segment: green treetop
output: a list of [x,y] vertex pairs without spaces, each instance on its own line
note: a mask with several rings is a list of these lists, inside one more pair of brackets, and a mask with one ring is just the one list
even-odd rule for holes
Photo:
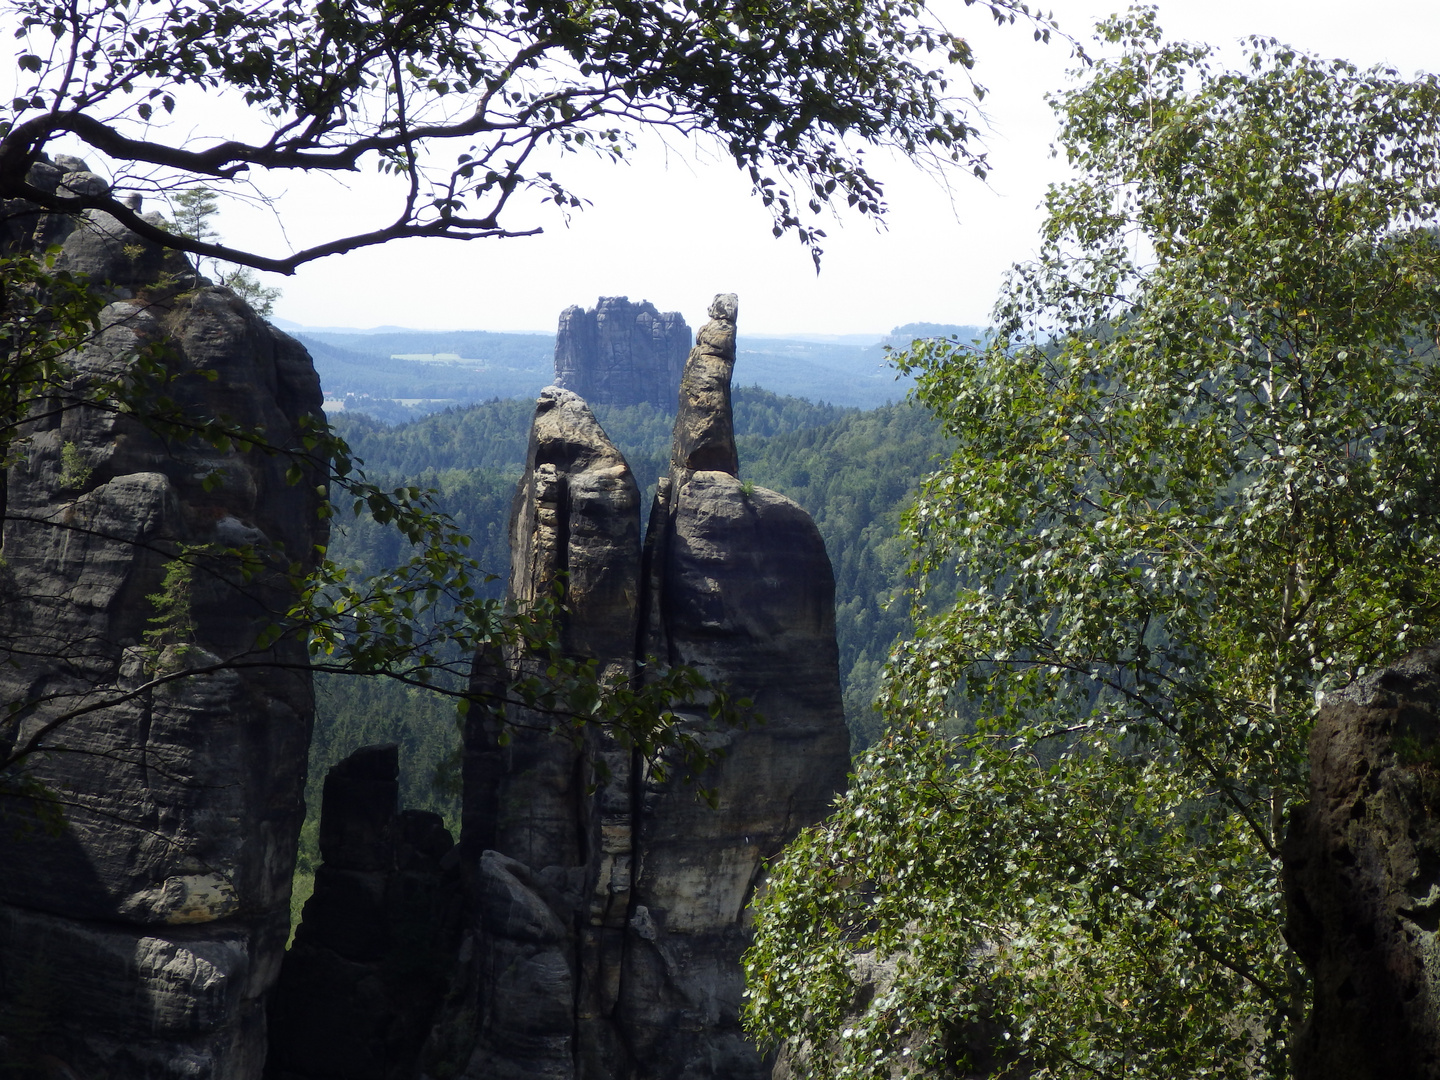
[[890,1076],[892,1068],[980,1068],[1036,1077],[1284,1077],[1287,1038],[1304,1009],[1305,977],[1281,936],[1280,848],[1287,806],[1303,795],[1310,719],[1323,695],[1440,634],[1440,400],[1433,341],[1440,322],[1440,82],[1308,57],[1269,40],[1252,40],[1242,69],[1222,70],[1204,47],[1166,43],[1146,10],[1102,25],[1108,58],[1056,102],[1075,179],[1051,190],[1040,258],[1014,271],[996,311],[997,336],[979,348],[924,342],[903,360],[957,448],[927,484],[909,522],[930,584],[916,599],[923,623],[888,675],[889,738],[866,759],[834,818],[804,835],[774,871],[750,961],[749,1019],[756,1036],[801,1054],[817,1076]]

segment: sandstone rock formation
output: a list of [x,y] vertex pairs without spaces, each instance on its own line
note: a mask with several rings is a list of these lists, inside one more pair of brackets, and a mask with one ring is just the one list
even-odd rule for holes
[[644,605],[640,638],[644,655],[691,666],[753,701],[765,723],[743,731],[714,732],[726,755],[703,780],[719,799],[713,810],[681,785],[642,783],[636,841],[638,869],[631,904],[631,935],[619,1010],[626,1019],[626,1041],[643,1066],[640,1076],[762,1077],[770,1071],[738,1029],[742,983],[738,958],[749,940],[745,909],[762,867],[802,827],[819,819],[843,783],[849,761],[834,634],[834,580],[822,539],[806,512],[782,495],[740,482],[730,409],[730,380],[735,358],[736,297],[718,295],[689,358],[682,383],[669,474],[658,485],[646,540]]
[[[472,709],[465,732],[462,861],[469,904],[456,994],[427,1053],[425,1065],[439,1075],[474,1077],[566,1077],[575,1075],[577,1059],[599,1042],[603,1059],[624,1052],[602,1037],[582,1038],[605,1010],[594,974],[607,956],[606,977],[615,978],[614,938],[623,932],[629,872],[630,754],[598,732],[555,731],[551,718],[512,705],[503,718],[494,710]],[[512,511],[510,597],[529,606],[548,595],[564,572],[568,613],[561,627],[563,645],[574,654],[595,657],[601,677],[628,676],[633,662],[639,574],[639,494],[628,467],[576,393],[549,387],[538,400],[527,459]],[[527,657],[480,657],[474,689],[498,693],[504,677],[498,666],[520,667]],[[611,777],[591,796],[596,761],[608,762]]]
[[691,331],[678,312],[660,313],[650,302],[632,303],[625,297],[602,297],[593,310],[572,306],[562,311],[557,332],[555,358],[555,385],[570,389],[592,404],[632,405],[646,402],[669,411],[674,408],[679,381],[691,343]]
[[[262,322],[228,289],[198,286],[189,264],[122,230],[108,214],[70,220],[4,206],[4,241],[11,249],[63,240],[61,268],[85,275],[110,298],[95,334],[69,356],[68,390],[36,404],[10,446],[0,565],[0,700],[20,707],[0,716],[0,761],[36,737],[44,750],[0,772],[0,1038],[10,1061],[42,1058],[84,1080],[252,1080],[260,1075],[265,1047],[264,995],[275,978],[288,929],[288,904],[313,703],[303,640],[256,648],[257,636],[289,602],[287,565],[310,565],[327,532],[317,514],[324,475],[309,470],[298,485],[286,481],[290,457],[216,446],[176,429],[161,431],[93,389],[125,376],[137,351],[156,341],[165,346],[161,393],[192,418],[226,417],[284,446],[298,446],[301,417],[320,417],[319,381],[301,345]],[[59,187],[104,184],[77,162],[34,166]],[[260,560],[247,581],[233,552],[242,547]]]
[[294,944],[286,955],[270,1008],[271,1031],[267,1075],[281,1080],[294,1077],[346,1080],[408,1080],[453,967],[460,901],[452,838],[437,814],[415,810],[397,811],[399,760],[396,745],[362,747],[330,770],[325,780],[320,823],[321,865]]
[[1440,645],[1423,650],[1333,696],[1320,711],[1310,744],[1311,784],[1309,803],[1294,812],[1284,850],[1288,919],[1285,934],[1314,977],[1313,1006],[1292,1047],[1296,1080],[1371,1080],[1440,1077]]
[[[561,388],[542,393],[513,516],[511,597],[523,604],[545,595],[564,572],[564,647],[612,674],[633,671],[637,656],[690,664],[754,702],[767,722],[744,730],[710,731],[703,707],[689,721],[726,755],[701,778],[717,799],[714,809],[697,798],[693,782],[658,779],[634,754],[593,730],[578,737],[525,710],[508,710],[508,744],[496,713],[473,715],[466,732],[465,819],[461,845],[469,906],[459,979],[425,1055],[426,1075],[476,1078],[762,1078],[770,1067],[740,1031],[741,954],[748,940],[746,906],[768,858],[804,825],[818,819],[844,780],[848,762],[833,627],[833,579],[820,535],[803,511],[784,497],[739,482],[729,411],[729,377],[734,361],[735,299],[719,296],[687,364],[676,430],[674,464],[656,499],[640,568],[638,494],[627,467],[579,397]],[[519,666],[526,657],[488,657],[477,664],[476,689],[496,689],[497,665]]]

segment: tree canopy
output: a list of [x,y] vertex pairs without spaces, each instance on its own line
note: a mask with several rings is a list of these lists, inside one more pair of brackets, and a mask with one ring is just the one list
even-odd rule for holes
[[[869,216],[883,213],[882,191],[860,153],[867,143],[960,164],[984,174],[984,156],[974,145],[974,86],[958,94],[973,60],[968,43],[932,15],[921,0],[855,0],[806,6],[702,0],[630,0],[593,6],[543,0],[443,0],[421,3],[386,0],[200,0],[177,4],[165,0],[13,0],[5,6],[19,25],[18,82],[0,114],[0,198],[21,198],[55,211],[105,210],[140,235],[199,255],[282,273],[317,258],[402,237],[506,237],[539,231],[536,205],[520,206],[525,192],[562,207],[580,205],[549,151],[591,150],[621,160],[641,130],[711,138],[742,168],[773,215],[775,233],[794,232],[818,254],[822,232],[812,220],[822,207],[840,201]],[[126,202],[128,193],[218,185],[301,171],[345,172],[373,166],[399,177],[394,214],[301,251],[269,254],[192,236],[169,237]],[[27,180],[28,168],[61,137],[73,138],[104,159],[116,184],[108,193],[47,192]],[[222,92],[239,94],[265,132],[256,138],[174,137],[185,109]],[[1031,19],[1038,38],[1050,32],[1019,0],[979,0],[999,20]]]
[[996,336],[981,347],[930,341],[902,358],[957,449],[926,483],[909,523],[929,585],[917,597],[920,631],[892,662],[885,702],[891,728],[830,820],[805,834],[773,871],[749,962],[751,1030],[819,1076],[890,1076],[895,1068],[1056,1077],[1284,1077],[1287,1036],[1305,1008],[1306,977],[1282,938],[1279,846],[1288,805],[1303,796],[1309,723],[1323,695],[1440,633],[1440,423],[1435,347],[1440,325],[1440,80],[1321,60],[1254,38],[1242,69],[1223,70],[1205,47],[1167,42],[1144,9],[1102,25],[1107,58],[1055,102],[1076,178],[1051,190],[1039,259],[1014,270],[996,310]]

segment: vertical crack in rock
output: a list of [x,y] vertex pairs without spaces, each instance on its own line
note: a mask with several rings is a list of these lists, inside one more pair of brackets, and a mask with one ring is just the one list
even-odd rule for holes
[[[741,955],[750,938],[746,912],[764,858],[776,854],[799,827],[819,819],[844,781],[848,760],[833,623],[834,579],[820,536],[808,516],[788,498],[740,482],[730,412],[736,312],[734,295],[717,296],[681,379],[671,471],[660,482],[641,560],[637,490],[629,469],[576,393],[549,387],[538,402],[526,468],[513,505],[510,597],[522,606],[537,603],[562,582],[566,605],[559,632],[567,653],[596,659],[603,673],[645,678],[645,656],[694,665],[739,697],[750,697],[767,722],[744,730],[713,730],[703,701],[687,712],[702,738],[725,755],[699,779],[719,800],[713,809],[697,798],[695,781],[649,776],[627,750],[602,733],[553,731],[551,720],[511,707],[506,745],[498,715],[473,709],[465,735],[465,817],[461,845],[469,912],[457,979],[423,1056],[424,1075],[499,1078],[763,1078],[770,1066],[740,1032]],[[494,693],[526,657],[478,657],[473,688]]]
[[[328,532],[318,515],[324,474],[308,468],[299,484],[286,482],[291,457],[215,447],[199,438],[163,437],[133,414],[85,397],[84,388],[127,374],[134,354],[153,341],[166,346],[167,395],[193,417],[227,416],[285,446],[299,446],[301,418],[321,418],[320,383],[301,345],[263,322],[228,289],[207,286],[183,259],[129,233],[103,212],[72,220],[11,203],[0,209],[0,239],[10,251],[63,242],[59,267],[84,276],[108,298],[97,333],[66,358],[75,399],[34,410],[11,446],[0,573],[0,700],[34,704],[0,720],[0,747],[15,747],[65,712],[114,700],[54,728],[24,772],[0,780],[0,1060],[45,1055],[86,1080],[257,1080],[265,1053],[264,1001],[283,952],[313,704],[305,641],[287,638],[261,650],[256,636],[291,604],[288,566],[309,567]],[[105,184],[77,161],[62,159],[31,170],[39,185],[81,191]],[[227,549],[249,545],[263,565],[248,581]],[[24,782],[42,785],[56,800],[36,799]],[[211,669],[157,684],[156,674]],[[222,664],[242,655],[262,667],[236,668]]]
[[1440,646],[1424,649],[1330,697],[1319,712],[1310,741],[1310,802],[1293,810],[1282,854],[1287,906],[1286,937],[1314,979],[1312,1009],[1293,1039],[1293,1069],[1297,1080],[1386,1080],[1395,1076],[1428,1080],[1440,1077]]

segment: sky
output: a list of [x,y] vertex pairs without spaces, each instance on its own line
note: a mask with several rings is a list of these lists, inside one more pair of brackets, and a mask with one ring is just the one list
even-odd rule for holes
[[[600,295],[624,295],[679,312],[695,327],[717,291],[739,294],[741,334],[881,335],[909,321],[984,325],[1008,266],[1033,254],[1045,187],[1065,175],[1064,163],[1049,154],[1057,123],[1043,95],[1064,88],[1074,62],[1066,42],[1036,43],[1026,26],[996,27],[981,5],[965,8],[956,0],[932,0],[949,25],[967,36],[978,60],[972,76],[986,88],[984,145],[993,171],[984,183],[961,171],[939,180],[904,160],[872,155],[872,170],[885,180],[889,211],[883,230],[853,213],[822,222],[829,236],[818,276],[807,251],[792,237],[772,238],[769,217],[738,170],[707,146],[642,142],[633,164],[617,165],[572,158],[569,180],[593,204],[565,222],[550,214],[542,236],[465,242],[415,239],[321,260],[288,277],[263,276],[284,291],[274,314],[297,325],[552,332],[560,310],[574,303],[592,307]],[[1433,0],[1159,0],[1159,23],[1171,37],[1210,42],[1236,55],[1236,41],[1251,34],[1270,35],[1304,50],[1370,65],[1385,62],[1408,74],[1440,65],[1440,4]],[[229,203],[216,224],[227,241],[267,253],[353,231],[355,222],[371,220],[385,195],[376,176],[348,182],[321,176],[274,190],[274,210]],[[1097,19],[1123,6],[1120,0],[1055,0],[1048,6],[1062,30],[1086,42]]]

